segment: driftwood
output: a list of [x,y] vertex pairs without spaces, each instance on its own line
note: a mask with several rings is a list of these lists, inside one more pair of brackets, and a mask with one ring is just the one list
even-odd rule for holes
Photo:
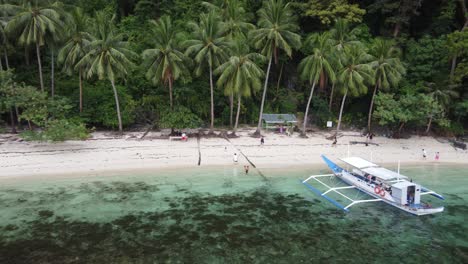
[[372,145],[379,146],[379,144],[370,142],[367,142],[353,141],[348,142],[352,145],[361,144],[368,145]]
[[459,148],[465,150],[467,149],[467,147],[466,143],[460,142],[462,141],[450,140],[455,148]]

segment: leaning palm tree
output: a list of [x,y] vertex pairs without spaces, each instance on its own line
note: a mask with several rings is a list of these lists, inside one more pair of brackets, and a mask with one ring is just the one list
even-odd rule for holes
[[[341,58],[344,48],[350,45],[363,45],[358,41],[356,39],[356,35],[359,31],[355,28],[352,28],[349,22],[345,19],[340,18],[335,21],[333,28],[329,31],[332,45],[334,50],[334,59],[332,60],[334,68],[337,69],[341,68],[339,59]],[[329,103],[329,110],[331,111],[335,89],[336,83],[332,83],[330,94]]]
[[371,130],[371,120],[374,101],[377,90],[384,89],[395,88],[405,73],[405,69],[399,58],[400,54],[399,49],[394,46],[394,42],[390,40],[386,40],[378,38],[373,43],[369,52],[373,59],[370,64],[375,72],[375,84],[368,114],[368,126],[367,126],[369,133]]
[[188,64],[188,58],[184,53],[180,51],[181,49],[176,38],[177,30],[173,25],[169,16],[163,16],[157,21],[151,20],[150,23],[154,26],[153,29],[155,48],[145,50],[142,54],[144,62],[148,67],[146,74],[146,77],[156,85],[162,83],[167,84],[169,88],[170,107],[173,111],[173,82],[178,79],[184,74],[188,74],[187,66]]
[[375,80],[373,71],[371,65],[368,63],[371,58],[365,51],[363,48],[356,45],[353,45],[345,47],[341,57],[342,67],[337,75],[337,83],[343,96],[341,104],[337,127],[335,135],[336,137],[340,129],[343,110],[348,93],[354,96],[358,96],[367,93],[367,85],[373,84]]
[[[94,38],[88,31],[89,25],[89,19],[80,8],[75,8],[72,13],[73,21],[75,23],[70,23],[67,28],[68,34],[68,39],[59,52],[58,57],[58,62],[63,65],[63,69],[67,74],[71,75],[74,71],[76,64],[83,58],[86,53],[86,49]],[[82,112],[83,108],[83,67],[79,67],[78,71],[79,77],[79,111]]]
[[330,34],[326,32],[325,33],[312,35],[307,39],[306,43],[312,46],[312,54],[304,58],[299,65],[299,70],[300,78],[309,82],[311,86],[311,90],[306,107],[304,118],[302,136],[306,136],[306,128],[308,117],[309,108],[313,95],[316,84],[320,81],[323,82],[326,77],[335,83],[335,72],[332,65],[330,38]]
[[44,91],[44,87],[42,71],[42,67],[40,49],[41,46],[45,45],[46,39],[46,34],[50,34],[53,38],[57,38],[63,30],[63,24],[60,13],[56,6],[52,5],[42,6],[38,5],[38,1],[33,2],[28,0],[25,4],[16,6],[9,6],[9,8],[16,10],[16,14],[8,23],[6,27],[6,32],[11,35],[17,37],[19,44],[27,46],[35,43],[37,56],[39,73],[40,85],[42,91]]
[[128,73],[128,68],[133,65],[131,59],[137,57],[137,54],[136,54],[127,48],[128,42],[123,40],[123,35],[116,32],[114,25],[115,16],[110,18],[103,12],[96,12],[96,38],[89,45],[86,53],[83,57],[75,66],[75,70],[85,69],[85,75],[88,79],[96,75],[100,80],[107,79],[111,82],[114,94],[119,127],[120,133],[123,130],[118,95],[115,85],[116,78],[125,77]]
[[[428,93],[429,96],[433,99],[433,103],[440,106],[441,108],[445,110],[448,108],[451,101],[459,96],[459,93],[454,89],[458,86],[453,85],[430,83],[426,83],[424,88],[424,92]],[[429,118],[425,133],[429,133],[434,117],[433,109],[435,108],[434,104],[431,108],[431,113],[429,113]]]
[[250,97],[253,92],[260,90],[261,86],[261,79],[264,74],[260,67],[256,63],[265,60],[263,55],[256,53],[250,53],[247,45],[244,45],[245,39],[242,38],[235,41],[235,43],[232,56],[224,63],[213,72],[220,77],[217,82],[217,87],[224,87],[226,91],[237,96],[237,110],[236,119],[233,131],[234,136],[238,126],[240,111],[242,97]]
[[260,135],[260,134],[264,104],[267,90],[268,81],[272,60],[274,59],[276,64],[278,60],[278,53],[281,48],[290,58],[292,54],[292,50],[300,47],[301,43],[301,39],[299,35],[293,32],[299,29],[289,4],[284,2],[283,0],[269,0],[263,2],[263,6],[258,12],[259,18],[258,29],[250,31],[249,39],[251,39],[255,48],[260,49],[262,54],[268,58],[268,65],[264,85],[257,128],[254,135]]
[[214,96],[213,73],[213,69],[222,63],[227,57],[227,51],[229,43],[223,35],[225,33],[221,23],[221,19],[213,10],[206,14],[201,14],[198,24],[193,22],[189,23],[189,25],[193,31],[193,38],[183,43],[188,47],[185,53],[187,55],[193,55],[197,66],[194,73],[198,76],[201,75],[203,68],[208,67],[209,71],[211,104],[211,111],[210,133],[213,133],[214,125]]

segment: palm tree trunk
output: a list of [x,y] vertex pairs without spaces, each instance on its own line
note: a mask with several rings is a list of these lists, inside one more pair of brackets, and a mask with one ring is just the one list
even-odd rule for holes
[[210,89],[211,107],[210,106],[211,116],[210,129],[209,133],[211,134],[213,133],[214,125],[214,93],[213,78],[212,67],[210,64],[209,68],[210,80]]
[[342,116],[343,111],[346,98],[348,90],[347,88],[346,91],[343,97],[340,109],[339,117],[336,131],[336,137],[340,129]]
[[43,81],[42,68],[40,54],[40,49],[39,42],[37,39],[36,44],[36,50],[38,63],[39,73],[40,83],[41,91],[44,92],[44,85]]
[[118,94],[113,80],[111,80],[111,82],[114,93],[115,100],[116,104],[116,108],[118,120],[119,126],[119,131],[122,133],[123,130],[122,125],[121,115],[119,103]]
[[332,85],[331,94],[330,92],[329,106],[329,110],[331,113],[332,104],[333,100],[333,96],[335,84],[334,82]]
[[239,93],[238,98],[238,103],[236,117],[235,125],[233,131],[234,135],[236,131],[237,131],[239,119],[240,114],[241,102],[241,96]]
[[3,66],[1,58],[0,59],[0,71],[3,71]]
[[9,63],[7,51],[5,47],[4,48],[4,55],[7,71],[9,68]]
[[393,33],[393,37],[395,38],[398,37],[400,31],[401,23],[399,22],[398,21],[395,25]]
[[82,69],[80,66],[79,73],[79,108],[80,114],[83,110],[83,84],[82,73]]
[[429,119],[425,133],[428,134],[430,130],[433,119],[433,115],[431,114],[429,118]]
[[170,108],[172,112],[174,110],[173,103],[173,83],[172,78],[170,78],[168,84],[169,82],[169,86],[170,102]]
[[310,94],[308,100],[308,101],[305,112],[304,116],[303,127],[302,136],[306,136],[306,129],[308,117],[309,108],[310,106],[311,100],[313,96],[314,91],[316,83],[315,80],[312,86]]
[[405,122],[401,122],[401,123],[398,130],[398,138],[399,138],[401,134],[401,130],[402,130],[405,124]]
[[52,51],[51,56],[51,95],[53,98],[55,93],[54,76],[54,51],[52,48],[51,53]]
[[370,105],[368,116],[368,132],[371,132],[371,122],[373,107],[375,97],[378,86],[380,82],[380,78],[379,80],[375,86],[374,89]]
[[233,113],[234,95],[232,91],[229,96],[230,106],[230,127],[233,127]]
[[277,82],[276,91],[275,99],[276,101],[276,97],[277,99],[279,95],[279,87],[280,85],[283,72],[284,63],[284,61],[281,65],[279,76]]
[[450,80],[453,81],[454,73],[456,68],[457,60],[457,56],[454,56],[452,59],[451,65],[450,76]]
[[255,135],[260,135],[261,129],[262,119],[264,104],[266,96],[268,81],[270,71],[272,60],[272,55],[270,55],[270,57],[266,74],[264,87],[260,110],[258,123],[257,128],[254,134]]
[[10,113],[11,125],[12,129],[11,133],[17,133],[16,128],[14,115],[13,110],[13,108],[10,108]]

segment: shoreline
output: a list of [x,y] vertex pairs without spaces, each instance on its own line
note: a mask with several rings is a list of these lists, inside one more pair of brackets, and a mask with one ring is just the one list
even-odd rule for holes
[[[186,142],[157,139],[159,132],[152,132],[143,140],[136,139],[144,132],[127,133],[120,137],[109,138],[107,134],[100,132],[93,133],[91,140],[79,141],[68,141],[60,143],[46,143],[6,140],[0,142],[0,181],[18,178],[54,178],[69,177],[66,175],[85,177],[130,174],[134,173],[145,174],[155,171],[233,166],[233,154],[237,153],[239,157],[238,166],[242,169],[244,165],[251,164],[251,171],[254,166],[260,169],[326,168],[319,155],[324,154],[334,160],[348,156],[359,156],[389,168],[396,167],[398,162],[405,165],[437,164],[450,165],[468,165],[468,151],[455,148],[448,143],[429,137],[413,137],[409,139],[392,139],[376,136],[371,142],[379,145],[349,144],[354,141],[362,142],[366,139],[357,132],[345,131],[344,136],[339,138],[337,147],[331,147],[331,141],[326,139],[326,132],[309,133],[308,138],[301,138],[296,134],[290,137],[272,132],[265,132],[265,146],[260,146],[259,139],[250,137],[251,129],[241,129],[238,133],[239,137],[227,140],[219,137],[198,139],[192,137]],[[422,149],[426,149],[428,156],[427,160],[422,160]],[[440,160],[435,162],[434,157],[435,152],[440,152]],[[202,166],[197,166],[200,159]]]

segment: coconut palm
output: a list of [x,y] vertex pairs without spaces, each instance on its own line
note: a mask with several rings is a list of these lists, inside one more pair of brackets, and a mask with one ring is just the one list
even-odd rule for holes
[[169,88],[170,106],[173,111],[173,82],[178,79],[184,74],[188,74],[187,66],[188,64],[188,59],[183,52],[180,51],[180,47],[176,39],[177,29],[173,26],[169,16],[163,16],[157,21],[151,20],[150,22],[153,26],[153,35],[156,36],[154,40],[155,44],[154,48],[145,50],[142,54],[144,62],[148,67],[148,71],[146,73],[146,77],[156,85],[162,83],[167,84]]
[[[330,30],[330,36],[332,40],[334,51],[334,55],[332,62],[333,68],[337,69],[341,68],[340,62],[339,60],[345,47],[351,45],[361,45],[361,43],[356,40],[356,34],[358,30],[356,28],[352,28],[349,22],[345,19],[340,18],[335,21],[334,27]],[[329,105],[329,110],[331,111],[335,87],[336,83],[332,83],[330,94]]]
[[183,43],[188,47],[185,53],[187,55],[193,55],[197,66],[194,73],[198,76],[201,75],[203,68],[208,67],[209,71],[211,106],[211,111],[210,133],[213,133],[214,123],[214,96],[213,73],[213,69],[219,65],[227,58],[227,51],[229,43],[224,36],[224,29],[221,23],[221,19],[213,10],[206,14],[201,14],[198,24],[193,22],[189,23],[189,25],[193,31],[193,38]]
[[306,128],[310,104],[312,99],[315,87],[319,80],[323,82],[327,76],[332,82],[335,82],[335,73],[332,64],[330,38],[330,34],[326,32],[325,33],[312,35],[307,39],[306,43],[312,46],[312,54],[304,58],[299,65],[299,70],[300,78],[309,82],[311,89],[304,116],[302,136],[306,136]]
[[[458,97],[459,93],[455,91],[456,85],[447,85],[432,83],[425,83],[424,91],[428,93],[428,95],[432,97],[434,103],[439,105],[441,107],[446,110],[448,107],[452,99]],[[429,133],[432,123],[434,117],[434,113],[432,111],[429,115],[429,118],[425,133]],[[435,107],[431,107],[432,110]]]
[[46,44],[46,34],[50,34],[52,38],[57,39],[63,29],[63,24],[61,20],[61,16],[57,6],[51,5],[42,6],[38,5],[38,1],[31,2],[33,1],[26,1],[23,5],[13,6],[10,5],[8,8],[16,10],[16,14],[8,23],[6,27],[6,32],[11,35],[17,37],[18,43],[27,46],[35,43],[37,56],[39,73],[40,85],[42,91],[44,91],[44,85],[43,80],[40,47]]
[[[58,53],[58,62],[63,65],[63,70],[70,75],[74,72],[76,64],[83,58],[86,53],[86,49],[94,38],[88,31],[89,19],[80,8],[75,8],[72,13],[73,23],[68,24],[68,39],[65,44]],[[79,75],[79,111],[82,112],[83,108],[83,67],[81,67],[77,70]]]
[[375,79],[371,65],[368,63],[371,58],[365,51],[363,48],[356,45],[345,46],[342,55],[340,59],[342,66],[337,75],[337,83],[343,96],[341,104],[337,127],[335,136],[337,135],[340,129],[343,110],[348,93],[354,96],[358,96],[367,93],[367,84],[373,84]]
[[259,136],[261,127],[263,111],[272,59],[274,59],[276,64],[278,60],[278,54],[279,50],[283,50],[290,58],[292,55],[292,50],[300,47],[301,43],[301,39],[299,35],[293,32],[299,29],[289,3],[286,3],[282,0],[269,0],[263,2],[263,6],[258,12],[259,19],[258,24],[258,29],[252,30],[249,34],[249,39],[251,39],[255,48],[260,49],[262,54],[266,56],[269,60],[265,79],[257,129],[254,134]]
[[375,72],[375,84],[368,114],[368,126],[367,126],[369,133],[371,130],[371,120],[374,101],[377,90],[384,89],[395,88],[405,73],[405,69],[399,58],[400,54],[400,50],[394,46],[394,42],[390,40],[386,40],[378,38],[373,43],[369,52],[374,57],[370,64]]
[[[228,40],[232,40],[238,38],[246,38],[248,31],[252,30],[256,27],[254,25],[248,22],[248,17],[246,12],[240,1],[236,0],[229,1],[222,1],[219,3],[215,3],[203,2],[202,4],[208,8],[209,10],[213,10],[219,14],[220,14],[223,19],[223,26],[225,30],[225,35]],[[230,108],[230,126],[233,127],[233,122],[234,94],[230,94],[225,91],[225,95],[229,96]]]
[[96,39],[91,41],[84,56],[75,66],[75,70],[85,69],[85,75],[88,79],[96,75],[100,80],[107,79],[111,82],[114,94],[119,127],[120,133],[123,130],[118,95],[115,85],[116,78],[124,77],[128,74],[128,70],[133,64],[131,60],[139,56],[127,48],[129,42],[123,41],[123,35],[115,32],[114,24],[115,16],[110,18],[103,12],[96,12]]
[[240,112],[241,100],[242,97],[250,97],[253,92],[260,90],[261,86],[261,79],[264,74],[260,67],[256,63],[265,60],[263,55],[256,53],[249,53],[249,49],[247,45],[244,45],[245,39],[242,38],[235,41],[235,43],[232,56],[224,63],[213,72],[220,77],[217,82],[217,87],[224,87],[227,93],[237,95],[237,110],[236,119],[233,131],[234,135],[238,126]]

